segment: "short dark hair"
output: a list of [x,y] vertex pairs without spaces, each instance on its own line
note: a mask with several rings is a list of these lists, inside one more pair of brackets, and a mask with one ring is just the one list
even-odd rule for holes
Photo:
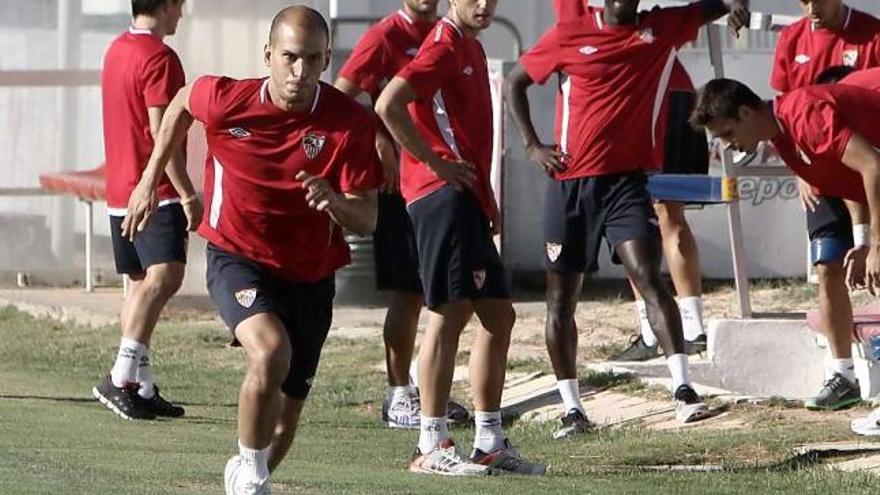
[[283,20],[290,14],[291,10],[296,9],[302,12],[306,12],[306,15],[310,15],[317,26],[324,34],[328,44],[330,43],[330,34],[328,25],[322,14],[316,10],[306,6],[300,5],[296,5],[294,6],[285,8],[278,12],[272,21],[269,36],[269,44],[272,45],[274,41],[277,29],[281,22]]
[[710,122],[716,118],[722,118],[739,119],[739,108],[744,105],[754,109],[762,108],[763,103],[762,99],[743,83],[730,79],[715,79],[708,82],[699,92],[695,107],[689,119],[690,124],[697,129],[702,129]]
[[838,65],[827,68],[818,75],[814,83],[818,85],[837,83],[856,70],[853,67],[844,65]]
[[167,2],[173,0],[131,0],[132,12],[132,17],[136,17],[140,15],[152,15],[162,6]]

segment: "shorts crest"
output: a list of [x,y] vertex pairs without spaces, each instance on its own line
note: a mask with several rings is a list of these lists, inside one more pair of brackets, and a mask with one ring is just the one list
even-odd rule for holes
[[255,300],[257,293],[257,288],[250,288],[248,289],[241,290],[235,293],[236,301],[242,306],[246,308],[250,308],[253,304]]
[[546,252],[548,259],[552,262],[556,262],[560,255],[562,250],[562,243],[546,242]]
[[477,270],[473,271],[474,283],[477,290],[482,290],[485,284],[486,278],[486,270]]

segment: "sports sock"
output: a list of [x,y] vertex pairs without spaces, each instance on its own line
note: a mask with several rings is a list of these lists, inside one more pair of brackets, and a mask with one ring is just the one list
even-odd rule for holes
[[444,441],[450,438],[447,426],[447,419],[444,417],[429,417],[422,415],[421,418],[420,435],[418,445],[419,451],[423,454],[427,454],[436,448]]
[[680,385],[692,385],[691,379],[689,373],[688,358],[686,354],[674,354],[667,357],[667,365],[670,371],[672,387],[673,392],[677,390]]
[[635,303],[638,316],[642,339],[647,346],[652,346],[657,345],[657,339],[651,328],[647,313],[645,302],[641,299],[637,299]]
[[557,383],[558,390],[563,402],[564,412],[567,413],[574,409],[578,410],[583,413],[586,413],[580,400],[578,379],[574,379],[570,379],[558,380]]
[[418,381],[418,376],[419,360],[417,354],[415,358],[411,363],[409,371],[410,384],[415,387],[418,387],[419,382]]
[[261,487],[269,478],[268,459],[271,446],[260,449],[254,449],[244,446],[239,439],[239,445],[243,479],[247,483],[254,487]]
[[138,395],[146,399],[152,399],[155,395],[155,384],[151,370],[149,354],[149,349],[146,347],[140,357],[139,364],[137,371],[137,383],[139,384]]
[[146,348],[144,345],[134,340],[122,337],[120,343],[116,360],[110,374],[113,385],[117,387],[122,387],[129,383],[137,383],[137,372],[140,361],[140,357]]
[[841,374],[853,384],[856,382],[856,378],[854,370],[854,364],[852,358],[846,359],[831,359],[831,368],[832,372]]
[[693,341],[701,335],[705,334],[702,315],[703,315],[702,300],[700,296],[693,296],[679,298],[678,302],[681,318],[684,338],[689,341]]
[[476,427],[474,441],[474,448],[487,453],[505,447],[506,436],[502,427],[502,416],[500,411],[489,412],[481,411],[475,411],[474,418]]

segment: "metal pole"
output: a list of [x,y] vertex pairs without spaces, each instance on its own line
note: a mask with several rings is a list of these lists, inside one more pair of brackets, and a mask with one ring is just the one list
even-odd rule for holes
[[[57,110],[57,167],[63,170],[72,169],[77,153],[77,88],[64,87],[58,89]],[[80,48],[81,0],[58,0],[58,68],[65,71],[79,66]],[[60,197],[54,204],[51,219],[51,245],[53,254],[57,260],[70,259],[69,253],[74,247],[74,211],[64,203],[68,200]]]
[[[739,201],[733,201],[725,204],[728,220],[730,242],[735,282],[741,318],[752,318],[752,311],[749,290],[749,281],[747,271],[747,263]],[[706,26],[709,48],[710,60],[713,66],[716,79],[724,76],[723,55],[721,45],[721,26],[711,24]],[[723,176],[736,177],[737,172],[733,166],[732,153],[728,150],[724,150],[721,157]]]
[[86,292],[92,292],[94,288],[92,273],[92,247],[93,225],[93,206],[92,201],[84,200],[85,210],[85,288]]

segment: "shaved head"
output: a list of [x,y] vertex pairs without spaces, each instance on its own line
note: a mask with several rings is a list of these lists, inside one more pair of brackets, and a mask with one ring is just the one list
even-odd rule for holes
[[272,22],[269,37],[269,45],[274,46],[278,32],[283,27],[287,27],[309,31],[322,32],[329,46],[329,29],[325,19],[319,12],[309,7],[302,5],[295,5],[281,10],[274,18]]

